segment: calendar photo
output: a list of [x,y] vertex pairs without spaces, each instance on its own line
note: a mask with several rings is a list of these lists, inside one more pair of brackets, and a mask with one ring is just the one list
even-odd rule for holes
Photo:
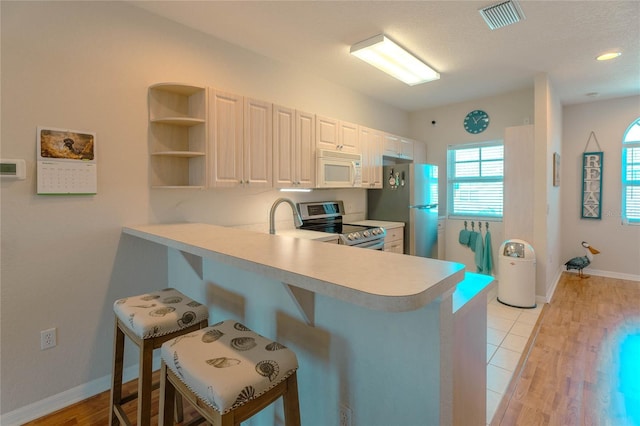
[[96,135],[92,132],[77,131],[44,127],[37,127],[37,194],[68,195],[93,195],[97,193]]
[[38,127],[38,147],[40,159],[76,160],[91,161],[95,160],[95,133]]

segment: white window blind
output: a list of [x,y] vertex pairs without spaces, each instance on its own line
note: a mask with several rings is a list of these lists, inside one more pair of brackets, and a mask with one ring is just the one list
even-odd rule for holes
[[448,212],[449,216],[502,218],[503,212],[504,147],[502,141],[479,144],[450,146],[448,150]]
[[640,117],[628,128],[623,139],[622,160],[622,219],[624,223],[633,224],[640,224]]

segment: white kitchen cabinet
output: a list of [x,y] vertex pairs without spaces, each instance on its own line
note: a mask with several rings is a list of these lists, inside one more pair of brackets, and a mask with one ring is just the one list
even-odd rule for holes
[[317,148],[355,153],[360,154],[360,149],[358,127],[359,125],[327,117],[320,116],[316,116],[316,140]]
[[273,110],[273,159],[274,187],[279,188],[313,188],[315,184],[315,150],[316,146],[315,139],[315,115],[286,107],[274,105]]
[[240,186],[261,187],[272,187],[272,119],[272,104],[234,94],[212,89],[210,96],[210,137],[212,144],[210,164],[211,172],[210,186],[215,187],[236,187]]
[[159,83],[150,87],[148,95],[149,119],[150,180],[152,188],[205,188],[207,179],[207,92],[205,87],[176,83]]
[[382,142],[383,136],[381,132],[376,130],[360,126],[360,145],[362,153],[362,187],[371,189],[378,188],[382,188]]
[[404,228],[403,224],[398,226],[385,226],[386,234],[384,242],[384,251],[387,251],[402,254],[404,253]]
[[410,139],[387,133],[384,136],[383,151],[383,155],[398,158],[410,160],[413,159],[413,149],[414,141]]
[[273,146],[272,142],[273,138],[272,127],[273,120],[272,103],[246,98],[244,100],[244,137],[243,164],[244,184],[251,187],[268,188],[273,186],[273,175],[272,160]]

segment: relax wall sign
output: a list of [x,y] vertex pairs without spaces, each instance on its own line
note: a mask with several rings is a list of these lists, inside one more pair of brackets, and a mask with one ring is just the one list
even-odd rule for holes
[[582,183],[583,187],[582,194],[582,209],[581,218],[601,219],[602,193],[602,180],[603,152],[583,152],[583,164]]

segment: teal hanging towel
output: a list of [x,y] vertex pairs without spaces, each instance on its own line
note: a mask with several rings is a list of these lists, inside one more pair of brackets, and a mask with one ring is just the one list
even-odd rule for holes
[[472,251],[475,251],[476,247],[476,243],[479,236],[478,237],[478,232],[475,231],[475,224],[473,220],[471,223],[472,230],[470,232],[468,245]]
[[483,268],[484,250],[481,226],[481,222],[479,222],[479,231],[477,235],[477,238],[475,242],[475,261],[477,268],[477,273],[483,273]]
[[491,275],[493,267],[492,253],[491,240],[491,235],[489,231],[489,224],[487,221],[486,226],[486,230],[484,250],[482,265],[482,272],[487,275]]

